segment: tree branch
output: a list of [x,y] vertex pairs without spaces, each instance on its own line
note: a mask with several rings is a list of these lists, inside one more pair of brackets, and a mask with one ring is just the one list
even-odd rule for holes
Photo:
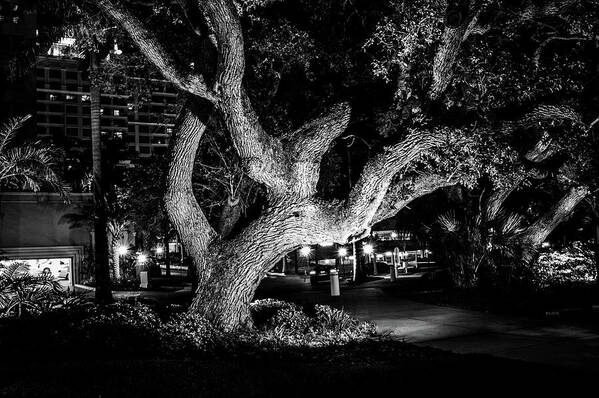
[[217,99],[215,95],[207,86],[203,77],[188,70],[178,63],[172,58],[164,45],[160,41],[157,36],[147,29],[140,20],[122,5],[116,2],[109,0],[89,0],[95,4],[105,13],[111,17],[128,32],[130,36],[137,45],[142,53],[149,59],[166,78],[182,90],[198,96],[212,102],[216,102]]
[[322,158],[328,150],[332,142],[342,134],[346,129],[350,119],[351,109],[348,103],[342,103],[334,106],[327,112],[308,122],[300,128],[283,138],[288,140],[285,146],[292,164],[292,171],[295,180],[296,192],[303,197],[312,196],[316,191],[316,186],[319,178],[320,166]]
[[587,186],[577,186],[570,189],[570,191],[566,194],[548,211],[540,217],[521,233],[520,240],[531,249],[538,247],[559,224],[569,217],[576,206],[591,192]]
[[177,121],[172,139],[172,148],[167,181],[167,187],[165,197],[165,204],[170,220],[179,232],[182,240],[187,250],[199,252],[189,253],[193,256],[202,256],[201,251],[205,250],[210,242],[216,235],[199,205],[193,193],[192,177],[196,153],[201,139],[206,127],[205,123],[200,117],[200,110],[196,107],[188,106],[183,108],[182,112]]
[[361,230],[370,225],[386,194],[396,173],[419,157],[425,154],[431,149],[438,146],[443,142],[443,138],[439,134],[418,131],[410,133],[403,141],[385,149],[382,153],[370,160],[366,165],[358,181],[350,193],[344,215],[348,229]]
[[388,189],[382,202],[375,214],[370,224],[372,225],[394,216],[406,206],[413,201],[419,198],[427,195],[441,188],[452,186],[457,184],[457,180],[453,179],[449,179],[445,176],[434,174],[422,174],[411,180],[403,180],[393,185]]

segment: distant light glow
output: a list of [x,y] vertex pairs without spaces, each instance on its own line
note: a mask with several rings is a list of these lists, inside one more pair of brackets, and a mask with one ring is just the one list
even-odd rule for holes
[[348,253],[347,249],[343,247],[340,247],[338,251],[338,255],[341,257],[346,257]]
[[399,235],[395,232],[392,232],[391,234],[391,238],[396,239],[398,236]]
[[137,257],[137,261],[140,263],[145,263],[148,259],[146,255],[142,253],[139,253]]
[[305,257],[309,256],[311,252],[311,248],[309,246],[305,246],[300,249],[300,254]]
[[373,246],[371,244],[367,244],[363,246],[363,250],[365,254],[372,254],[374,250]]
[[390,251],[388,251],[384,253],[386,257],[387,256],[392,256],[392,252]]
[[122,245],[117,248],[117,251],[118,255],[122,256],[127,254],[128,250],[128,248],[127,247]]
[[158,254],[162,254],[164,251],[165,250],[161,247],[157,247],[156,249],[156,253]]
[[548,241],[544,242],[543,242],[541,246],[543,247],[541,248],[547,248],[551,246],[550,242],[546,242]]

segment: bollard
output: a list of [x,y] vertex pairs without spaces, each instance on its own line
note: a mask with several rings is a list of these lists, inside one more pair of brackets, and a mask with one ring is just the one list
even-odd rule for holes
[[330,272],[330,284],[331,296],[340,296],[339,279],[338,271],[336,269],[332,269]]
[[391,282],[395,282],[396,280],[396,266],[394,262],[390,267],[390,278]]
[[149,285],[148,271],[141,271],[140,274],[140,288],[144,289],[148,289]]

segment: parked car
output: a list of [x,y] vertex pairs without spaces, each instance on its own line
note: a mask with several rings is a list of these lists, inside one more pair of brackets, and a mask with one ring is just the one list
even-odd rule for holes
[[[378,261],[377,263],[376,261],[376,266],[377,274],[385,274],[390,272],[390,265],[385,262]],[[373,263],[368,263],[364,265],[364,269],[367,275],[373,275],[374,273],[374,267]]]
[[332,265],[322,265],[320,264],[315,266],[315,268],[309,272],[310,280],[311,285],[316,285],[321,282],[328,282],[330,279],[330,271],[336,268]]

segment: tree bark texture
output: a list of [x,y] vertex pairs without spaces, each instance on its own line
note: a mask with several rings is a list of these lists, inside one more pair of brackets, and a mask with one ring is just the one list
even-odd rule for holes
[[[268,134],[263,128],[242,85],[245,65],[243,36],[235,4],[232,0],[189,0],[186,6],[195,6],[205,18],[217,51],[216,75],[205,78],[183,65],[178,65],[168,53],[166,46],[123,6],[112,0],[94,0],[102,11],[113,18],[126,30],[149,60],[171,81],[181,89],[195,96],[184,108],[174,130],[165,201],[168,216],[177,231],[197,273],[197,290],[190,310],[205,316],[223,329],[233,329],[249,322],[249,304],[256,288],[267,271],[286,253],[301,246],[325,242],[345,244],[371,227],[373,223],[395,214],[411,200],[451,183],[438,176],[422,176],[416,182],[411,179],[395,179],[398,173],[442,143],[447,139],[427,129],[412,132],[397,144],[388,147],[367,162],[361,176],[345,200],[325,200],[318,197],[316,191],[322,158],[332,144],[344,131],[350,119],[350,106],[344,103],[337,104],[300,128],[278,137]],[[225,123],[247,176],[266,187],[267,198],[262,214],[240,231],[219,234],[209,224],[193,193],[191,182],[194,160],[210,111]],[[437,57],[433,93],[442,92],[448,83],[455,58],[469,25],[465,24],[452,34],[448,31],[441,48],[444,55]],[[211,107],[198,106],[198,101],[206,101]]]
[[585,186],[572,187],[550,210],[540,217],[523,232],[520,237],[523,247],[523,259],[526,261],[531,261],[537,248],[544,242],[549,235],[559,224],[567,219],[572,213],[574,209],[589,193],[589,188]]

